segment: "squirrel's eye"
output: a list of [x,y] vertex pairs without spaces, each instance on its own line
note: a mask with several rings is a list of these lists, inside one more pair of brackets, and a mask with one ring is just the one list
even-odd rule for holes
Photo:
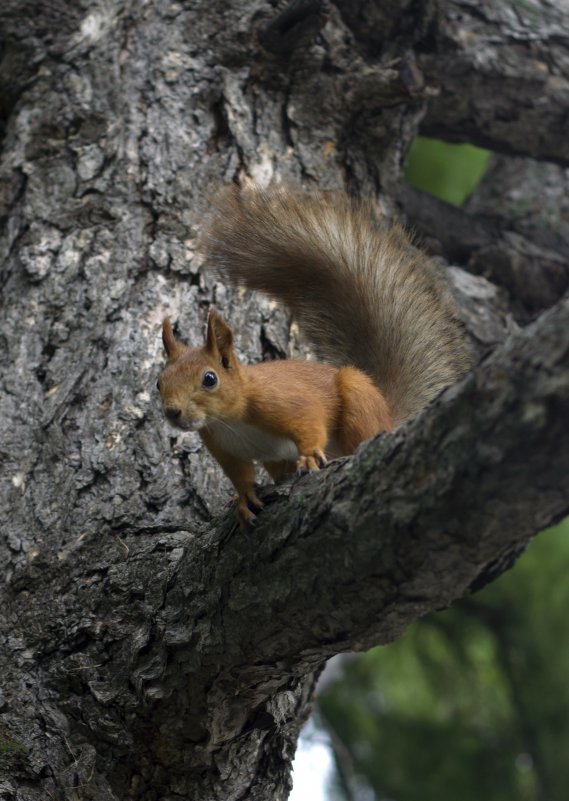
[[214,388],[217,384],[217,378],[216,374],[212,371],[208,371],[204,373],[202,381],[202,386],[205,388]]
[[156,385],[157,390],[160,391],[160,384],[159,380],[157,380]]

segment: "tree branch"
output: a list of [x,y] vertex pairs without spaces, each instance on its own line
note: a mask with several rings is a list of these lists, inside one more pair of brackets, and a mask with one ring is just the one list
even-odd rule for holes
[[569,24],[569,14],[563,4],[537,3],[528,4],[492,2],[481,4],[467,0],[453,0],[443,5],[437,35],[445,55],[431,51],[419,60],[428,84],[440,87],[439,95],[431,100],[422,128],[424,134],[452,141],[468,141],[493,150],[548,160],[564,165],[569,165],[569,144],[564,133],[566,122],[566,99],[569,93],[569,41],[566,34]]
[[[476,193],[468,209],[457,208],[405,184],[398,189],[398,198],[410,223],[423,237],[427,245],[449,261],[467,265],[468,269],[483,276],[508,291],[512,308],[520,322],[526,322],[542,310],[550,307],[561,298],[569,286],[569,243],[565,224],[560,211],[557,226],[553,228],[549,206],[538,214],[528,215],[529,198],[545,198],[546,189],[524,187],[520,175],[515,188],[517,198],[522,194],[526,197],[525,212],[517,219],[506,214],[504,199],[499,211],[477,200]],[[502,177],[501,198],[507,193],[502,170],[497,177]]]
[[[260,515],[258,528],[243,542],[243,534],[221,526],[229,537],[213,570],[225,572],[224,561],[232,565],[224,582],[228,602],[222,613],[225,627],[224,652],[228,665],[238,663],[250,647],[250,655],[271,664],[285,653],[290,660],[308,651],[323,657],[356,646],[365,647],[392,639],[406,622],[461,595],[486,565],[569,512],[569,466],[567,414],[569,410],[569,301],[565,300],[528,328],[513,335],[459,385],[452,388],[420,416],[394,435],[382,436],[362,447],[353,458],[334,462],[329,469],[267,492],[274,502]],[[179,567],[183,587],[196,583],[196,565],[190,557]],[[230,633],[245,624],[250,636],[230,646]],[[410,601],[397,606],[396,622],[387,611],[395,597]],[[297,622],[284,632],[278,609]],[[254,601],[262,584],[264,604]],[[497,506],[509,511],[506,518],[497,513]],[[317,576],[318,592],[312,586]]]
[[[154,635],[138,643],[142,650],[129,669],[130,680],[146,703],[136,712],[139,719],[165,728],[175,709],[198,709],[210,749],[224,749],[229,741],[243,736],[260,714],[266,727],[277,725],[260,712],[274,694],[286,691],[335,652],[362,649],[397,638],[412,620],[457,598],[490,567],[521,551],[534,533],[569,513],[569,301],[565,301],[531,327],[514,335],[458,386],[452,388],[408,426],[391,436],[382,436],[360,449],[354,458],[336,462],[323,472],[265,491],[265,499],[273,501],[260,516],[258,528],[246,537],[227,519],[196,542],[187,542],[155,621]],[[185,715],[177,727],[161,733],[160,748],[174,753],[197,735],[192,715]]]

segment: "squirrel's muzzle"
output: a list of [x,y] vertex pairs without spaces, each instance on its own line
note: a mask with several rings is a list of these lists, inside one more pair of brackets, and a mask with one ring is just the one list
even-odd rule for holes
[[181,417],[181,409],[177,407],[167,407],[164,411],[167,418],[171,422],[175,424],[179,422]]

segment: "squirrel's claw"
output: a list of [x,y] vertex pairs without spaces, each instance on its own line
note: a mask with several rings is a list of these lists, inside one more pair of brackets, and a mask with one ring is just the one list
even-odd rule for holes
[[236,517],[242,530],[246,531],[256,525],[256,513],[261,511],[264,506],[263,502],[258,497],[252,488],[238,497],[236,511]]
[[259,499],[254,490],[246,492],[245,498],[247,505],[250,510],[254,512],[258,512],[262,510],[264,506],[263,502]]
[[256,521],[256,514],[249,509],[245,500],[239,500],[236,509],[236,517],[242,531],[246,531],[254,526]]
[[319,467],[323,468],[327,465],[328,461],[324,452],[320,449],[315,449],[314,453],[314,457]]
[[299,456],[296,465],[298,473],[314,472],[325,466],[327,462],[326,456],[322,450],[317,447],[311,454]]

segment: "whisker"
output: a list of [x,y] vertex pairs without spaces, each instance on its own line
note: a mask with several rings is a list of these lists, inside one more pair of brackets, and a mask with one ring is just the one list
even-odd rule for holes
[[242,428],[237,430],[226,420],[224,420],[220,417],[215,417],[215,415],[210,415],[210,418],[216,423],[218,423],[229,431],[235,437],[251,447],[255,451],[259,452],[259,442],[247,430]]
[[253,447],[257,447],[257,443],[254,437],[250,436],[242,429],[238,431],[232,427],[230,423],[225,420],[221,418],[210,415],[211,419],[220,424],[233,434],[236,437]]

